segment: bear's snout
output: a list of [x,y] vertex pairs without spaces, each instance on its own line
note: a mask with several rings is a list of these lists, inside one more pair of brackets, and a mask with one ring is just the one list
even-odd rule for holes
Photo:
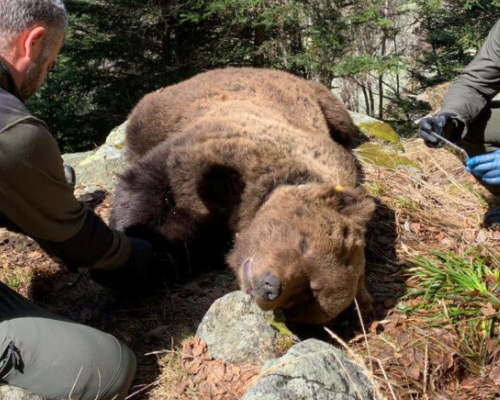
[[280,296],[282,291],[282,287],[281,282],[278,277],[269,272],[262,275],[255,281],[255,285],[254,290],[255,294],[265,301],[271,301],[276,299]]

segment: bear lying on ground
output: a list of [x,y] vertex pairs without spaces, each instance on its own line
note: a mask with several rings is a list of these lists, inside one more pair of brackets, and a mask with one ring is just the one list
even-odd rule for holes
[[132,235],[144,235],[148,232],[160,237],[169,252],[170,262],[178,264],[183,252],[185,268],[190,268],[197,256],[200,263],[211,253],[228,251],[226,261],[236,274],[241,289],[250,294],[263,310],[283,308],[287,320],[304,323],[326,324],[351,304],[355,296],[362,307],[369,307],[371,299],[364,286],[364,254],[366,225],[374,210],[374,202],[361,186],[360,168],[354,156],[343,146],[358,134],[348,113],[334,96],[323,86],[280,71],[246,68],[228,68],[206,72],[188,80],[146,95],[131,112],[127,129],[127,152],[131,165],[120,178],[115,191],[111,225]]

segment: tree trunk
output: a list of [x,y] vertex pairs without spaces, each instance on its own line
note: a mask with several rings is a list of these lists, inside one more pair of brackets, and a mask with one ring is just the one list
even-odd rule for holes
[[[384,75],[383,73],[378,76],[379,98],[378,117],[381,121],[383,118],[383,112],[384,92],[383,79]],[[388,32],[386,28],[382,29],[381,51],[381,55],[384,57],[387,51],[387,46]],[[388,0],[386,0],[384,10],[384,17],[387,18],[388,16]]]
[[369,98],[370,109],[368,115],[373,117],[374,116],[375,104],[373,92],[371,85],[371,83],[368,78],[368,83],[367,87]]
[[262,67],[264,64],[264,58],[263,54],[258,51],[266,39],[267,33],[264,26],[257,26],[254,31],[254,48],[253,67]]
[[356,81],[356,82],[360,88],[361,87],[363,94],[365,105],[366,110],[365,111],[367,115],[370,115],[370,109],[369,96],[366,87],[361,83]]
[[383,74],[380,74],[378,80],[379,97],[378,112],[378,117],[381,121],[383,118],[383,103],[384,97]]

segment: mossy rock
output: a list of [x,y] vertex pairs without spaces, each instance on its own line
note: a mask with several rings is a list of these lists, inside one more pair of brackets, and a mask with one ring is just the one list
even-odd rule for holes
[[358,147],[356,151],[363,162],[369,163],[375,165],[392,169],[400,168],[421,171],[420,166],[408,159],[408,158],[398,154],[393,148],[376,143],[371,142],[367,142]]
[[352,120],[362,133],[371,139],[392,145],[395,151],[404,151],[399,135],[389,124],[363,114],[354,112],[350,112]]
[[126,139],[126,132],[127,122],[129,121],[125,121],[125,122],[118,126],[114,128],[108,136],[106,140],[105,145],[108,145],[114,147],[119,150],[123,149],[125,147]]
[[203,318],[196,332],[196,336],[208,344],[208,354],[227,363],[232,363],[240,365],[248,363],[263,363],[268,359],[276,357],[286,346],[291,340],[282,341],[286,327],[270,323],[274,315],[273,311],[264,311],[259,308],[251,296],[241,291],[235,291],[225,295],[214,302]]
[[123,150],[125,146],[126,126],[127,122],[125,122],[117,127],[113,129],[107,138],[104,144],[100,147],[92,154],[83,160],[80,164],[82,166],[93,163],[97,161],[103,160],[118,159],[122,158],[123,154]]
[[367,122],[358,124],[358,128],[367,136],[379,140],[393,144],[400,144],[400,138],[396,131],[388,124],[383,122],[378,121],[376,122]]
[[0,388],[0,399],[5,400],[44,400],[41,396],[33,394],[17,387],[11,386],[2,385]]
[[74,167],[80,164],[81,162],[94,154],[95,154],[96,150],[94,149],[95,150],[91,150],[84,152],[63,154],[62,157],[64,161],[64,163],[70,165]]
[[105,143],[97,149],[86,152],[63,155],[64,162],[70,165],[75,169],[77,185],[85,185],[89,191],[105,188],[104,189],[110,190],[114,187],[116,179],[116,174],[122,172],[125,165],[124,156],[126,122],[114,129],[108,136]]
[[291,332],[287,326],[284,321],[284,317],[277,312],[275,312],[274,315],[267,320],[270,326],[274,328],[278,333],[277,345],[280,351],[284,353],[298,342],[297,336]]

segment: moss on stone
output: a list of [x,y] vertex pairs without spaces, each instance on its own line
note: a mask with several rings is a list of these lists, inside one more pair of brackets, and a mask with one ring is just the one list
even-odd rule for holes
[[277,345],[279,348],[279,352],[285,352],[295,344],[297,343],[296,337],[288,328],[285,323],[281,321],[281,318],[274,317],[270,317],[267,321],[268,321],[269,325],[275,329],[278,333]]
[[125,121],[125,122],[118,126],[114,128],[108,136],[106,140],[105,144],[113,146],[118,149],[122,149],[125,145],[126,141],[126,132],[127,122],[129,121]]
[[407,158],[398,154],[395,150],[390,147],[380,145],[372,142],[364,143],[357,150],[360,157],[363,161],[375,165],[393,169],[400,168],[409,168],[416,169],[420,171],[421,169],[418,165]]
[[400,138],[398,134],[391,126],[386,123],[382,122],[366,122],[364,123],[359,123],[358,125],[359,129],[367,136],[379,140],[393,144],[400,145]]

